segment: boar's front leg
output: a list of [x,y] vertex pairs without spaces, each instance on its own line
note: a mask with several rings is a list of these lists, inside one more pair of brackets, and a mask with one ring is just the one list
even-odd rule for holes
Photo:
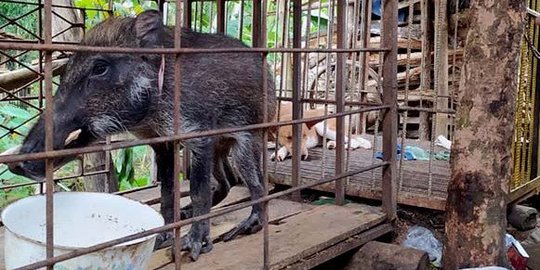
[[[211,177],[214,147],[214,140],[209,138],[198,138],[186,141],[192,152],[192,163],[190,185],[190,195],[192,203],[193,216],[198,216],[206,214],[210,212],[212,204]],[[193,223],[188,234],[182,237],[181,242],[182,250],[189,250],[191,259],[195,261],[201,253],[206,253],[212,250],[212,242],[210,238],[210,224],[208,219]]]
[[[156,157],[157,171],[157,176],[158,180],[161,184],[161,207],[160,211],[164,218],[166,224],[172,223],[174,220],[174,197],[173,188],[174,184],[173,180],[174,176],[174,158],[173,143],[164,143],[166,144],[152,145]],[[154,249],[160,249],[171,245],[173,241],[173,233],[170,230],[157,236]]]
[[[197,216],[209,213],[212,204],[212,200],[210,182],[210,176],[212,165],[213,148],[211,144],[212,140],[204,138],[202,139],[194,139],[189,142],[193,144],[192,151],[192,164],[190,184],[191,210],[194,216]],[[174,153],[172,144],[153,145],[156,156],[156,161],[158,168],[157,178],[161,183],[161,213],[163,216],[166,224],[172,223],[174,219]],[[200,222],[193,223],[188,234],[182,237],[181,242],[182,249],[190,251],[192,260],[196,260],[200,253],[204,253],[209,252],[212,248],[212,243],[209,237],[210,227],[208,219]],[[172,245],[174,237],[172,232],[168,231],[159,235],[156,240],[155,249],[163,248]]]

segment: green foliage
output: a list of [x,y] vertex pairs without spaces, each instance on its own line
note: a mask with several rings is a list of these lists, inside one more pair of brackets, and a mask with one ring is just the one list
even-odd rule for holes
[[[110,16],[109,9],[109,0],[75,0],[74,4],[77,7],[88,9],[86,12],[86,27],[89,28],[104,20]],[[152,9],[156,9],[157,5],[155,1],[145,0],[146,1],[132,0],[112,0],[112,13],[116,16],[133,16],[139,14],[145,10]]]
[[[2,27],[2,31],[15,35],[21,38],[32,40],[36,40],[36,36],[39,36],[38,11],[36,10],[39,6],[35,5],[12,3],[0,1],[0,14],[12,20],[17,18],[17,24],[10,23],[9,21],[2,17],[0,17],[0,27]],[[29,51],[18,57],[19,61],[27,63],[38,58],[38,52],[34,51]],[[9,70],[13,70],[19,68],[14,62],[9,62],[5,64]],[[14,56],[22,52],[18,52],[7,50],[3,53]],[[28,1],[36,4],[37,0]]]
[[[28,111],[14,105],[8,103],[0,105],[0,136],[4,136],[0,141],[0,153],[16,145],[21,144],[24,137],[16,133],[11,132],[3,127],[14,128],[20,125],[33,117],[33,114]],[[35,188],[31,186],[26,186],[3,190],[0,189],[0,207],[3,207],[13,201],[27,196],[33,194]],[[0,176],[1,186],[11,185],[29,182],[32,180],[16,175],[10,172],[5,164],[0,164]],[[16,129],[25,136],[29,129],[29,122]]]
[[[127,148],[119,150],[116,156],[114,164],[115,164],[115,172],[119,183],[119,187],[121,191],[139,187],[147,186],[151,181],[148,173],[149,169],[143,167],[147,167],[149,163],[146,159],[148,148],[145,146],[136,146],[138,147]],[[138,170],[146,173],[137,176],[135,168]]]

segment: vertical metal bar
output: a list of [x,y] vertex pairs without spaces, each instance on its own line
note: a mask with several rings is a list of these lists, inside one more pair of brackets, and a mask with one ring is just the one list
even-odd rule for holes
[[262,17],[261,12],[262,5],[260,0],[255,0],[257,1],[253,1],[253,11],[252,32],[252,46],[255,47],[260,47],[261,45],[261,21]]
[[383,160],[390,164],[383,168],[382,191],[382,206],[389,219],[394,219],[396,215],[397,200],[396,177],[397,126],[397,0],[383,0],[383,11],[382,24],[384,27],[382,34],[382,47],[392,49],[384,54],[383,71],[383,103],[391,107],[384,113],[383,122]]
[[[339,113],[343,112],[345,108],[344,92],[347,79],[346,66],[346,53],[337,53],[336,58],[336,87],[335,91],[336,107],[336,112]],[[336,146],[335,169],[335,174],[340,176],[344,171],[345,149],[344,134],[345,131],[344,126],[344,118],[339,116],[336,120]],[[341,49],[346,47],[346,0],[337,0],[337,48]],[[345,196],[345,183],[344,179],[336,180],[335,188],[336,204],[339,205],[343,205]]]
[[[181,169],[181,165],[179,149],[179,142],[175,141],[173,144],[174,158],[174,173],[172,181],[173,181],[174,193],[174,223],[180,220],[181,197],[179,177]],[[180,126],[180,107],[181,89],[180,85],[181,81],[181,70],[180,54],[175,54],[174,79],[174,120],[173,124],[174,130],[174,134],[178,134]],[[182,16],[186,16],[182,11],[182,6],[180,1],[176,1],[175,24],[174,47],[178,49],[181,47],[181,36]],[[181,227],[179,227],[174,230],[174,247],[175,269],[181,269]],[[184,10],[188,8],[187,0],[182,0]]]
[[[293,53],[293,75],[292,79],[293,83],[292,87],[293,119],[301,119],[301,114],[300,94],[301,88],[301,55],[298,53]],[[301,136],[301,125],[296,123],[293,127],[293,139],[292,172],[292,186],[295,187],[299,185],[300,175],[300,166],[301,150],[300,146]],[[293,48],[301,48],[301,0],[293,0]],[[300,192],[296,192],[292,194],[294,200],[300,200]],[[283,34],[287,34],[285,30]]]
[[242,40],[243,40],[243,34],[244,16],[244,3],[245,5],[244,1],[246,0],[241,0],[240,3],[241,7],[240,8],[240,13],[239,30],[239,39]]
[[[44,72],[45,88],[45,99],[46,103],[45,112],[45,151],[53,151],[53,133],[54,131],[52,93],[53,89],[52,80],[53,76],[52,69],[52,52],[48,50],[45,54],[45,68]],[[54,189],[53,172],[53,166],[52,159],[45,159],[46,179],[46,257],[51,259],[54,255],[53,213],[53,193]],[[52,44],[52,0],[44,0],[44,44]],[[55,264],[51,264],[46,268],[52,270]]]
[[[190,28],[192,27],[192,12],[193,0],[184,0],[183,3],[184,5],[183,10],[184,20],[181,24],[185,27]],[[182,151],[182,167],[184,170],[183,180],[187,180],[189,176],[188,176],[187,172],[188,172],[191,165],[191,154],[189,148],[185,145]]]
[[193,9],[192,11],[193,2],[192,0],[188,0],[184,2],[186,6],[184,8],[184,20],[183,25],[188,28],[192,28],[192,15]]
[[[263,208],[263,269],[266,270],[270,269],[269,242],[269,224],[268,202],[263,202]],[[268,98],[268,78],[267,53],[262,53],[262,80],[263,102],[263,122],[269,122],[268,113],[268,106],[267,102]],[[268,179],[268,158],[267,151],[268,131],[266,128],[263,132],[262,151],[262,162],[264,190],[264,196],[268,196],[269,188]],[[261,41],[261,47],[266,48],[267,46],[267,26],[266,22],[267,4],[267,0],[261,0],[262,4],[261,13],[263,19],[261,21],[261,33],[260,37]]]
[[[38,21],[37,30],[39,34],[40,39],[43,41],[43,15],[41,11],[42,10],[38,10]],[[44,104],[43,100],[44,98],[44,82],[40,81],[39,85],[38,106],[39,108],[43,108]],[[44,67],[43,63],[44,57],[44,53],[41,51],[39,51],[39,57],[38,61],[39,65],[39,72],[44,75]],[[45,193],[45,187],[43,183],[39,183],[39,194],[41,194]],[[41,6],[42,4],[42,0],[40,0],[38,2]]]
[[217,3],[217,32],[220,33],[225,33],[225,0],[218,0]]
[[165,0],[158,0],[158,9],[162,14],[163,16],[164,8]]

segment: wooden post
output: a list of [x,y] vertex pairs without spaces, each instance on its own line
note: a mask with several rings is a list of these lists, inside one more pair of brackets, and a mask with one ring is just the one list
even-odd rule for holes
[[[431,87],[431,80],[433,41],[433,21],[431,9],[432,4],[430,0],[421,0],[421,18],[422,40],[422,57],[421,64],[422,70],[420,87],[421,93],[428,91]],[[430,140],[429,131],[429,118],[427,112],[420,112],[419,135],[421,140]],[[425,106],[422,103],[421,106]]]
[[518,69],[518,58],[520,43],[524,29],[524,2],[519,0],[500,0],[496,5],[488,1],[475,1],[471,2],[469,31],[467,37],[459,90],[456,127],[451,156],[452,175],[448,189],[446,231],[446,239],[443,254],[443,269],[455,269],[491,265],[506,266],[506,252],[504,240],[506,225],[506,205],[505,198],[508,193],[508,185],[511,179],[511,145],[514,127],[516,82]]
[[[448,109],[448,98],[449,94],[448,87],[448,39],[447,4],[447,0],[435,0],[435,41],[434,64],[434,86],[437,97],[435,101],[436,103],[436,109],[443,110]],[[436,116],[435,129],[435,134],[432,134],[432,138],[441,135],[448,137],[448,113],[436,113],[435,118]]]
[[397,136],[397,45],[397,0],[385,0],[383,3],[383,13],[382,22],[384,26],[382,36],[382,47],[391,49],[390,51],[384,54],[383,65],[383,103],[391,107],[384,113],[383,122],[383,160],[390,163],[382,169],[382,206],[389,219],[393,220],[396,216],[397,206],[397,187],[396,182],[397,170],[396,166]]

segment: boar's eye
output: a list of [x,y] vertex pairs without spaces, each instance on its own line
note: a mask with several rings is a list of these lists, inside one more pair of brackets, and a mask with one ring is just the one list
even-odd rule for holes
[[101,76],[107,73],[109,69],[109,66],[107,62],[101,61],[97,61],[94,65],[92,69],[91,76],[95,77],[97,76]]

